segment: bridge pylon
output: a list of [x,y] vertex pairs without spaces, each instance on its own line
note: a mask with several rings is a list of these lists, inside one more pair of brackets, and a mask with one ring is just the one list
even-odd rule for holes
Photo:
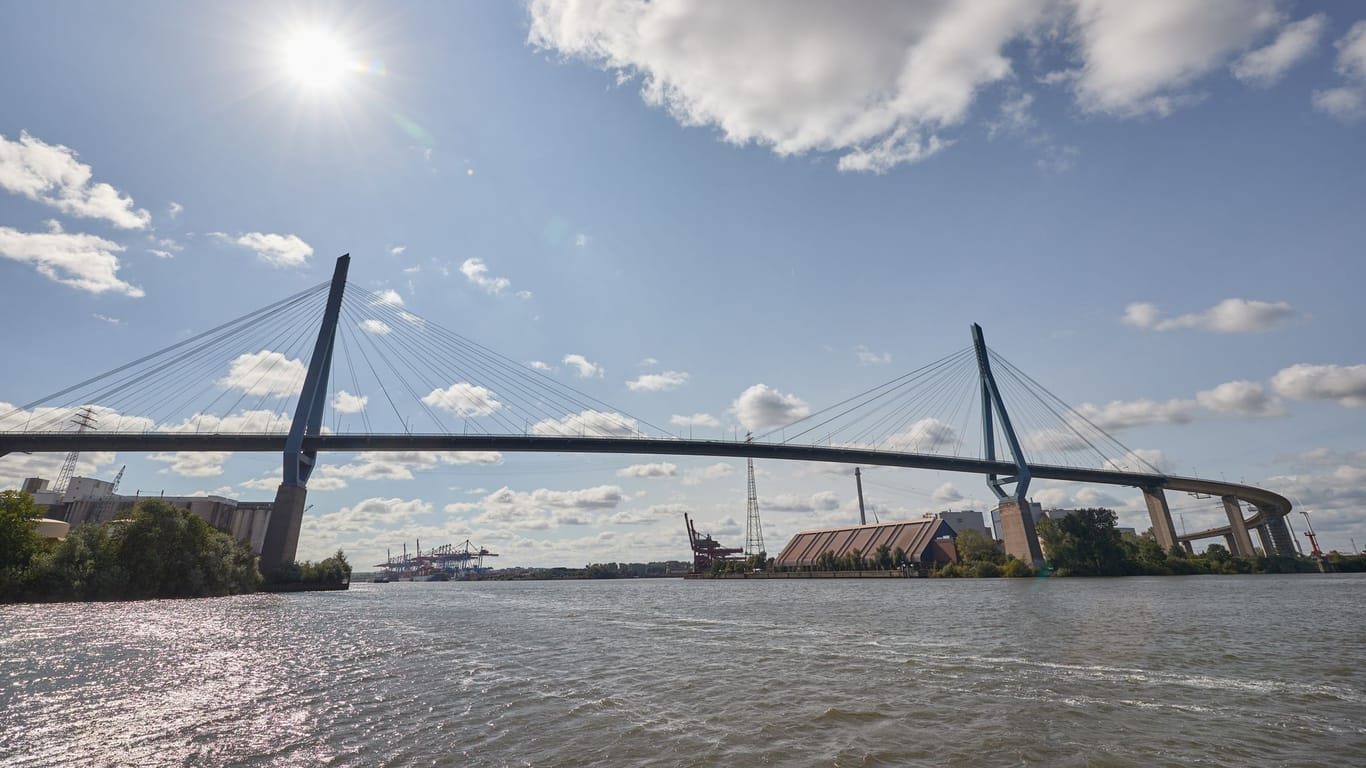
[[260,571],[267,576],[281,567],[295,560],[306,499],[306,484],[316,463],[317,451],[303,451],[303,437],[320,435],[323,412],[327,400],[328,380],[333,354],[335,336],[349,265],[349,253],[337,258],[322,322],[300,394],[283,453],[283,474],[267,527],[260,558]]
[[1001,477],[992,472],[986,475],[988,486],[997,499],[1006,553],[1037,567],[1043,565],[1043,557],[1027,496],[1031,473],[993,374],[988,352],[980,325],[975,323],[971,326],[974,349],[978,366],[981,391],[981,417],[983,432],[984,458],[988,461],[996,461],[994,414],[999,419],[1001,429],[1015,467],[1015,476]]

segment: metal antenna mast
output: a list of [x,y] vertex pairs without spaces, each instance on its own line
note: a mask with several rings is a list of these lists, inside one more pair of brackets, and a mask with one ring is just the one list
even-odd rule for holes
[[[68,453],[60,471],[53,490],[57,493],[64,493],[73,477],[75,468],[80,454],[80,450],[74,450]],[[77,426],[77,432],[82,433],[88,430],[98,430],[97,424],[98,418],[92,407],[86,406],[72,417],[71,423]]]
[[[747,462],[748,490],[747,505],[747,528],[745,554],[748,557],[766,552],[763,540],[762,528],[757,500],[757,495],[753,459],[748,457]],[[747,433],[746,442],[752,443],[752,434]]]

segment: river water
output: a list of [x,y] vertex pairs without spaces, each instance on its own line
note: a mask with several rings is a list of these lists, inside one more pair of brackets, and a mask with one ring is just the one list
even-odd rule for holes
[[506,582],[357,584],[348,592],[111,604],[0,606],[0,765],[672,766],[753,765],[1366,766],[1366,576],[1301,576],[1000,580]]

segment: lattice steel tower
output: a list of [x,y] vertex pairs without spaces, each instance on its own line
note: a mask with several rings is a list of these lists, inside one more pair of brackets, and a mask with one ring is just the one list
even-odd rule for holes
[[[753,458],[747,458],[747,478],[748,482],[747,513],[747,529],[745,551],[745,555],[749,557],[766,552],[763,540],[762,528],[757,500]],[[752,442],[752,434],[747,433],[746,442]]]
[[[69,452],[60,471],[53,489],[56,493],[64,493],[73,475],[80,453],[78,449]],[[93,409],[88,406],[81,410],[72,417],[71,423],[77,427],[77,432],[98,429],[97,424],[98,417]]]

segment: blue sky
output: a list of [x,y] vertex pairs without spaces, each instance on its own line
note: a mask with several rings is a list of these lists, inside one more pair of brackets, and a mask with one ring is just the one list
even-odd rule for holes
[[[1075,0],[984,5],[946,0],[908,11],[901,3],[658,4],[543,1],[527,3],[299,4],[42,3],[12,7],[0,52],[0,314],[10,360],[0,402],[20,405],[328,278],[335,255],[352,253],[351,282],[519,361],[546,363],[552,377],[654,424],[706,413],[693,433],[712,438],[823,406],[966,346],[970,322],[981,322],[993,347],[1166,471],[1259,482],[1292,496],[1332,548],[1366,543],[1366,373],[1359,306],[1366,178],[1366,12],[1353,3]],[[356,456],[329,457],[333,487],[314,487],[301,555],[318,556],[341,544],[364,560],[420,536],[426,544],[471,539],[503,553],[502,564],[561,564],[687,556],[679,512],[689,510],[722,539],[744,540],[744,463],[681,459],[507,455],[466,463],[408,456],[379,466]],[[87,455],[81,471],[107,477],[127,463],[124,489],[270,498],[279,458]],[[759,488],[772,550],[796,530],[857,518],[850,472],[761,462]],[[987,504],[986,484],[976,476],[881,470],[869,474],[868,494],[885,518]],[[1106,503],[1141,530],[1147,521],[1130,489],[1035,485],[1048,507]],[[0,482],[56,472],[61,456],[0,458]],[[1221,513],[1207,500],[1170,498],[1189,529],[1216,523]]]

